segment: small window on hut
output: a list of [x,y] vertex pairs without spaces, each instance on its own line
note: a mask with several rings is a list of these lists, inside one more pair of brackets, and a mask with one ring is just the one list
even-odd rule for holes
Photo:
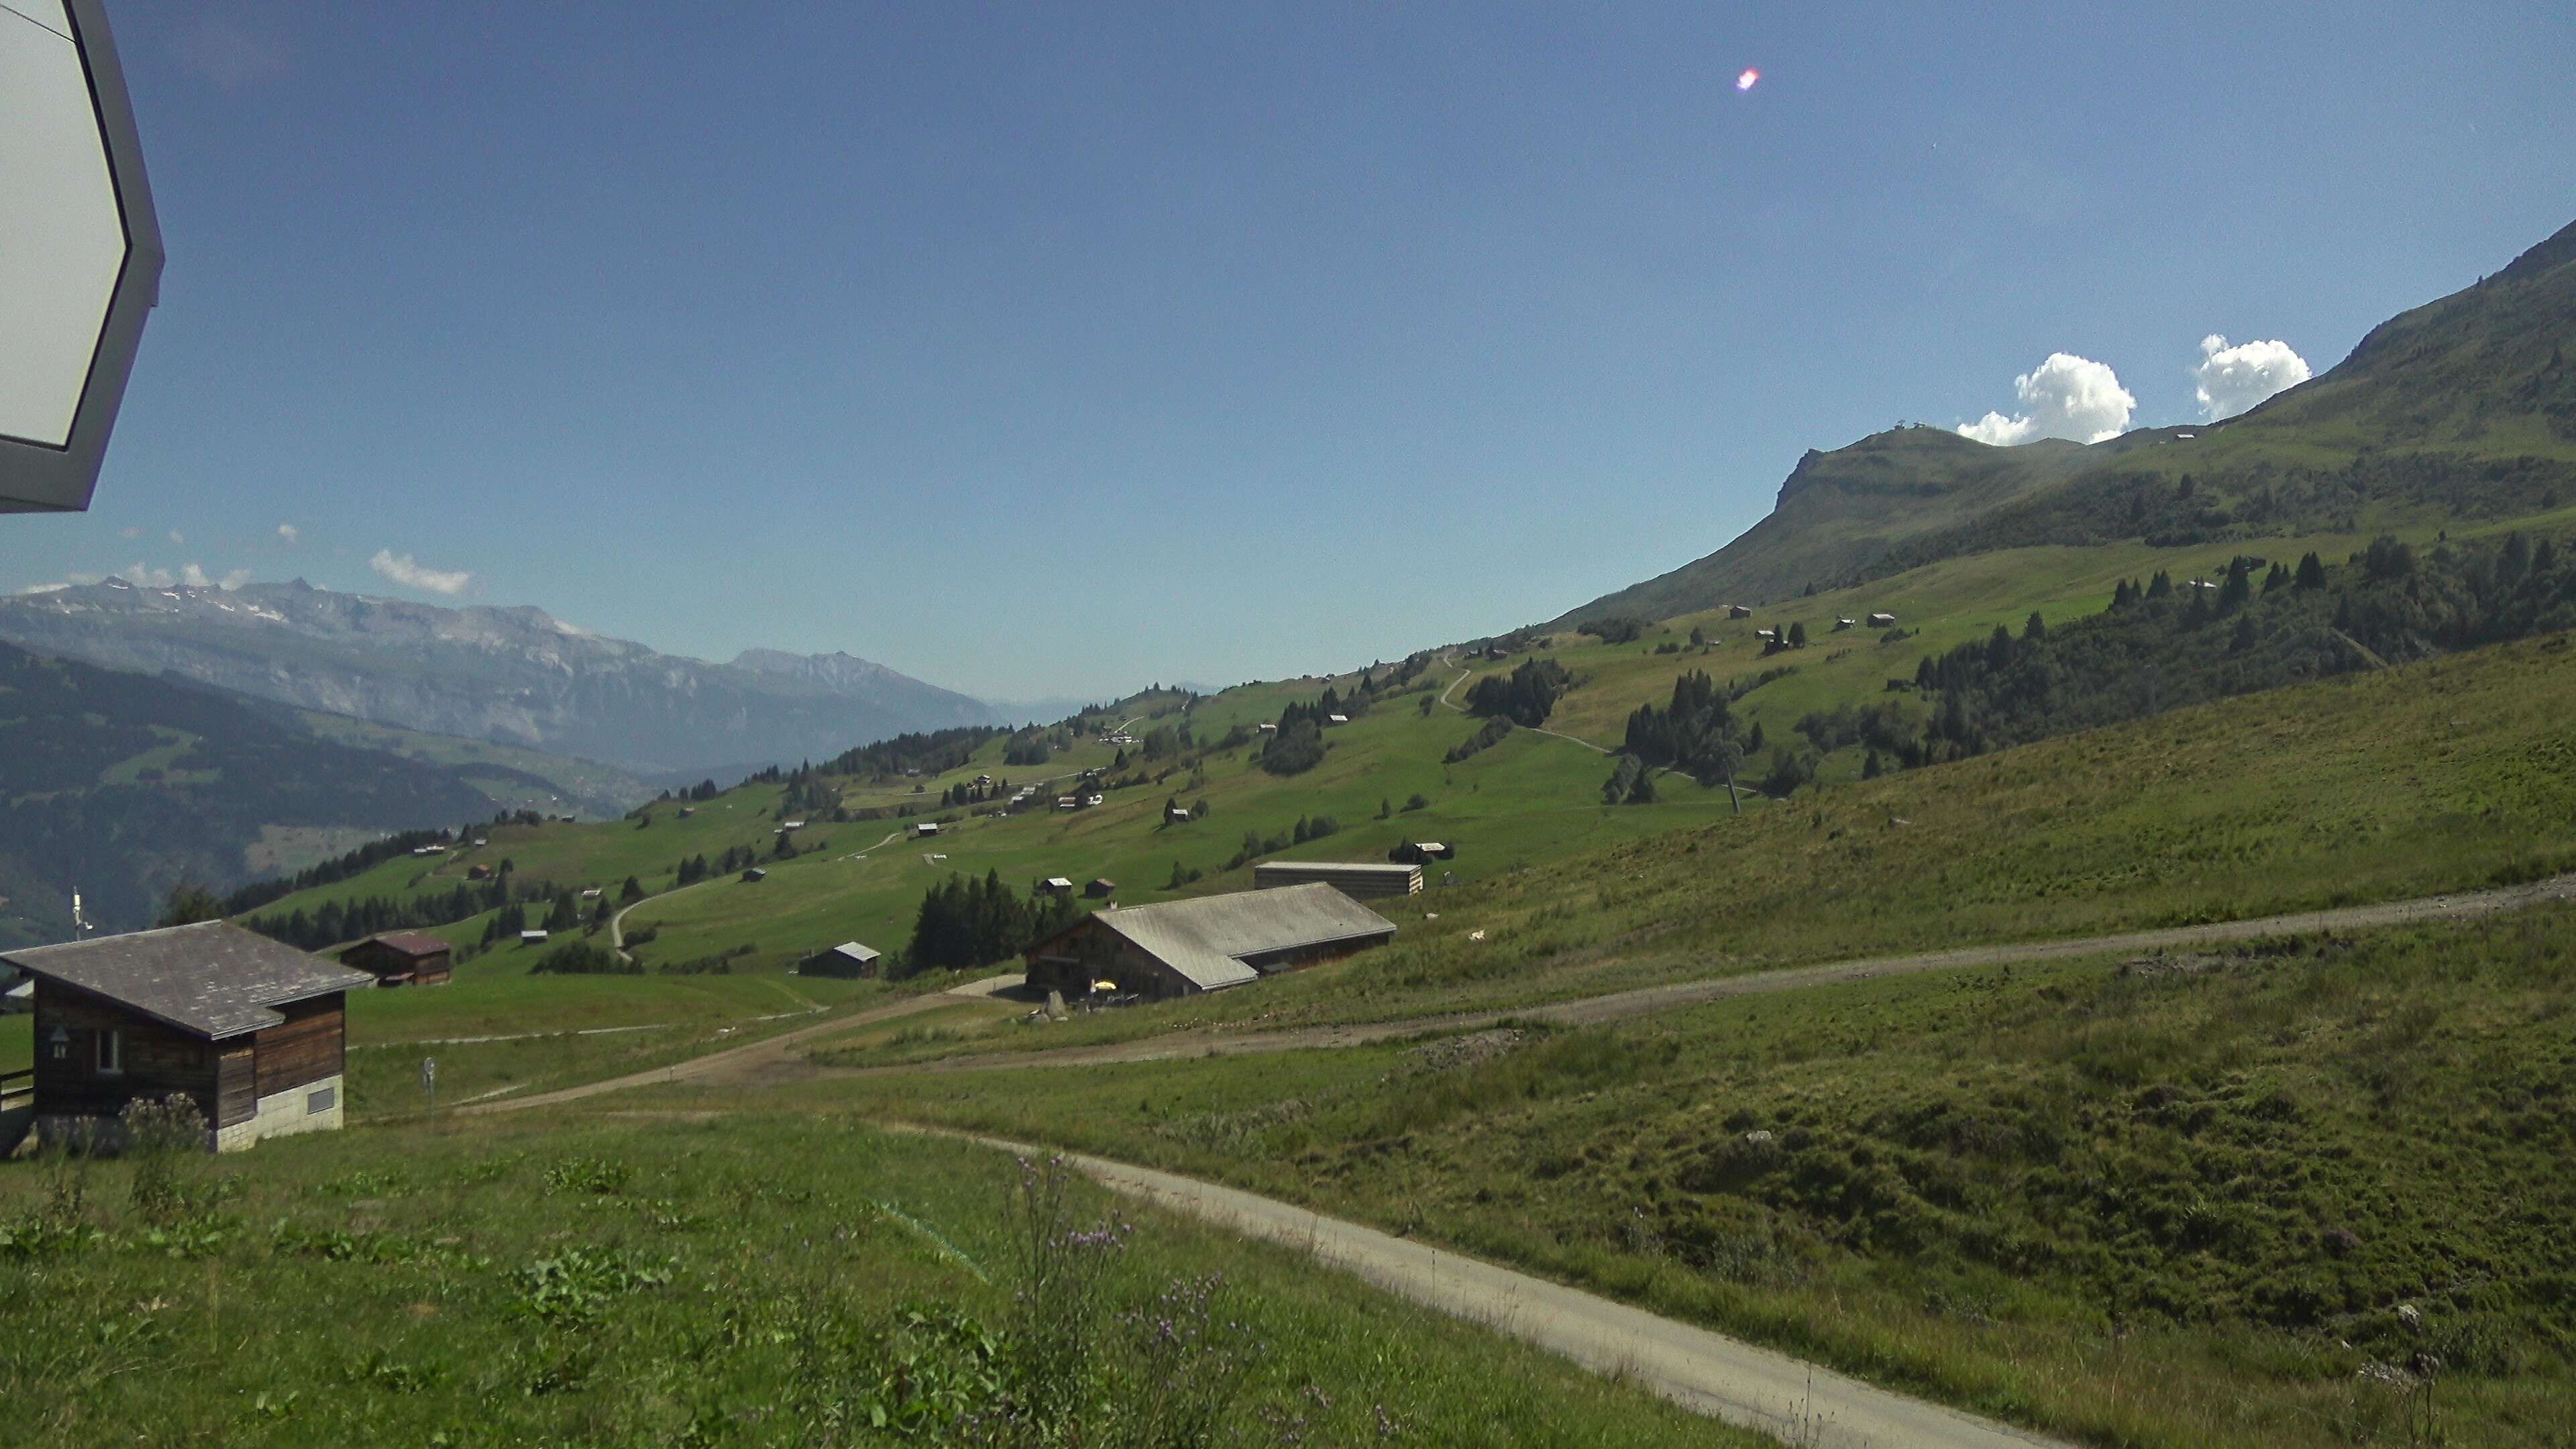
[[324,1087],[308,1094],[307,1109],[308,1115],[315,1115],[328,1112],[336,1102],[336,1088]]
[[109,1030],[96,1033],[94,1037],[95,1051],[95,1071],[102,1075],[120,1075],[123,1071],[122,1048],[122,1035],[120,1031]]

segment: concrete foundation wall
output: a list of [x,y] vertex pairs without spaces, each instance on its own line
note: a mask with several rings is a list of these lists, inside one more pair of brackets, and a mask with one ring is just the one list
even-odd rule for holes
[[343,1077],[336,1074],[260,1098],[250,1119],[216,1131],[215,1149],[220,1152],[238,1150],[264,1138],[301,1132],[339,1129],[344,1123],[345,1093]]

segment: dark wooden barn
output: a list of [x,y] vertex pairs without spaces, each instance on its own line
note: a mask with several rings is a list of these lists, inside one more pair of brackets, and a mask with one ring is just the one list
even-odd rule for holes
[[209,1146],[225,1151],[288,1132],[335,1129],[342,1124],[346,991],[373,988],[376,979],[220,921],[14,951],[4,959],[34,979],[34,1129],[43,1140],[114,1140],[116,1117],[131,1102],[183,1095],[195,1101],[209,1126]]
[[342,951],[338,957],[343,965],[372,974],[380,986],[441,985],[450,981],[452,948],[447,941],[424,933],[398,932],[379,935]]

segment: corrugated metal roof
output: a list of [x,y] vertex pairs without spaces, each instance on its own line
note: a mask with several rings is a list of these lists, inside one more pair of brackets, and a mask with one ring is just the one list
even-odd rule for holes
[[873,962],[879,959],[879,953],[857,941],[849,941],[832,948],[828,954],[836,954],[861,963]]
[[1328,884],[1319,883],[1266,891],[1241,892],[1129,908],[1088,918],[1166,962],[1204,990],[1216,990],[1258,979],[1259,973],[1236,958],[1362,938],[1391,936],[1397,927]]
[[1340,873],[1368,877],[1404,877],[1417,873],[1420,867],[1410,864],[1373,862],[1287,861],[1259,862],[1255,868],[1256,876],[1267,873],[1271,875]]
[[271,1008],[329,993],[374,988],[375,976],[343,967],[225,922],[208,922],[11,952],[3,959],[43,979],[54,980],[105,997],[185,1031],[217,1040],[280,1024],[285,1017]]

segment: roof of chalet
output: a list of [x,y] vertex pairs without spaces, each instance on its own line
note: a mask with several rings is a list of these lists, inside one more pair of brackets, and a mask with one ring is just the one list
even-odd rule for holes
[[[1363,938],[1392,936],[1396,926],[1328,884],[1319,883],[1273,890],[1231,893],[1128,908],[1085,917],[1169,965],[1203,990],[1217,990],[1257,980],[1260,973],[1237,958]],[[1065,935],[1065,931],[1040,943],[1040,949]]]
[[214,1040],[237,1036],[282,1023],[286,1018],[274,1007],[336,992],[375,987],[374,975],[352,970],[225,922],[214,921],[13,951],[1,959],[36,976],[101,996],[175,1028]]
[[452,952],[452,947],[449,942],[436,936],[417,932],[388,932],[371,937],[368,944],[380,945],[409,956],[421,957]]
[[816,956],[837,955],[862,963],[872,962],[880,959],[880,953],[856,940],[844,942],[825,951],[815,953]]

